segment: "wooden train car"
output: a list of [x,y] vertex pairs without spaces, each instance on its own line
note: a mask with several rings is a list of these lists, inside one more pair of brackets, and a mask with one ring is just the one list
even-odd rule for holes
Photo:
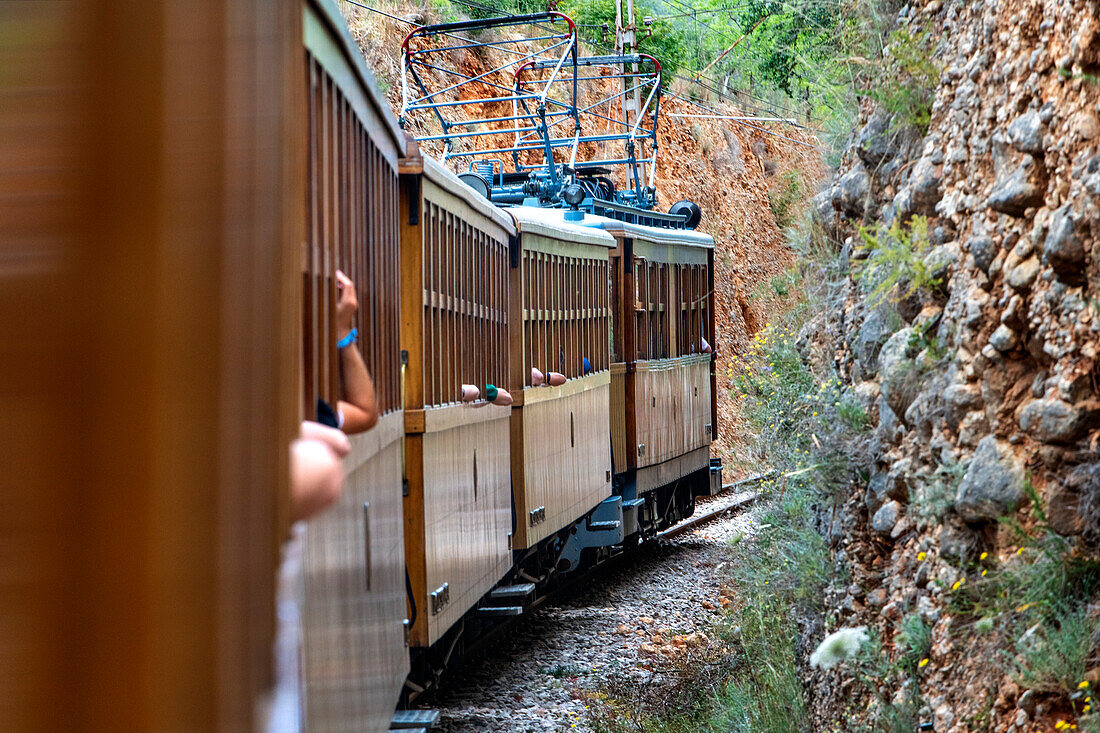
[[406,602],[402,508],[402,469],[404,425],[400,388],[399,305],[400,275],[398,164],[405,153],[405,140],[333,1],[310,0],[303,8],[306,96],[306,235],[302,260],[303,296],[303,414],[312,418],[319,398],[333,406],[341,396],[335,325],[335,269],[341,269],[355,282],[358,298],[358,342],[345,348],[359,349],[374,383],[380,420],[369,432],[351,436],[352,451],[344,461],[346,479],[340,502],[309,522],[304,533],[302,613],[302,705],[306,730],[387,730],[410,664],[405,639]]
[[404,378],[407,494],[404,500],[405,550],[410,593],[410,645],[421,648],[437,643],[453,626],[461,634],[461,620],[512,566],[512,534],[509,434],[510,408],[482,401],[464,402],[461,398],[463,385],[476,385],[483,395],[489,386],[509,388],[510,328],[508,304],[509,244],[516,234],[511,218],[430,158],[407,161],[402,168],[402,346],[407,364]]
[[[689,514],[695,494],[712,493],[709,446],[716,435],[716,410],[713,356],[709,344],[714,342],[713,269],[713,239],[702,233],[603,219],[600,225],[617,239],[612,258],[612,293],[614,304],[611,437],[614,469],[623,492],[625,506],[636,506],[643,512],[636,519],[641,526],[651,522],[646,518],[662,517],[652,529]],[[675,498],[668,492],[643,505],[644,495],[661,487],[682,486]],[[635,523],[626,511],[628,531]],[[652,507],[653,500],[666,506]]]
[[[510,289],[512,323],[516,324],[511,341],[512,383],[524,385],[512,413],[512,478],[515,525],[514,548],[527,549],[576,521],[612,494],[609,424],[610,353],[609,348],[610,310],[608,284],[609,253],[616,240],[601,230],[565,223],[560,210],[517,207],[508,210],[517,223],[518,239],[513,255]],[[569,380],[560,386],[548,386],[546,373],[557,372]]]

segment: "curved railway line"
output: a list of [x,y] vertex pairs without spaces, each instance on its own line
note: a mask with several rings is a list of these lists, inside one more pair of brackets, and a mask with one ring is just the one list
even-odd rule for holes
[[[576,574],[566,583],[534,599],[525,609],[524,615],[507,619],[467,647],[463,660],[449,666],[448,673],[455,673],[466,664],[475,660],[485,652],[496,647],[498,643],[519,625],[526,623],[530,616],[546,606],[557,602],[621,569],[634,558],[633,548],[612,555],[602,562]],[[759,476],[724,486],[722,492],[706,499],[701,505],[704,510],[657,534],[654,540],[671,540],[703,526],[747,509],[760,498],[761,493],[744,491],[729,497],[725,494],[732,488],[746,488],[763,480],[766,476]],[[406,702],[414,703],[418,696],[411,696]]]

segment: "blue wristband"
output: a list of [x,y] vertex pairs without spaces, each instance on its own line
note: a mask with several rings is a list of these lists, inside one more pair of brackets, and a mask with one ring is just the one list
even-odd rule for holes
[[357,329],[353,328],[344,338],[338,340],[337,345],[338,349],[342,349],[356,342],[357,340]]

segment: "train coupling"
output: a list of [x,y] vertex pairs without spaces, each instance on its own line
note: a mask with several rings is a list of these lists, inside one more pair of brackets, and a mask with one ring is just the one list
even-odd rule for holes
[[722,470],[722,462],[720,458],[711,458],[709,469],[709,495],[713,496],[721,492],[723,487]]

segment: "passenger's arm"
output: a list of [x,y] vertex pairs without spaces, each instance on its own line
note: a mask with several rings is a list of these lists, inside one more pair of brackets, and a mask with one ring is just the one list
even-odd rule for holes
[[[378,419],[378,408],[374,386],[358,348],[353,343],[340,349],[340,364],[344,390],[344,399],[337,402],[337,408],[343,416],[342,430],[349,434],[366,431],[374,426]],[[351,332],[358,305],[354,284],[345,274],[337,270],[338,301],[336,311],[337,339],[345,339]]]
[[319,513],[337,501],[342,490],[343,474],[341,459],[351,449],[347,437],[338,430],[312,422],[302,422],[299,439],[290,445],[290,477],[291,493],[290,512],[292,521],[307,519]]

